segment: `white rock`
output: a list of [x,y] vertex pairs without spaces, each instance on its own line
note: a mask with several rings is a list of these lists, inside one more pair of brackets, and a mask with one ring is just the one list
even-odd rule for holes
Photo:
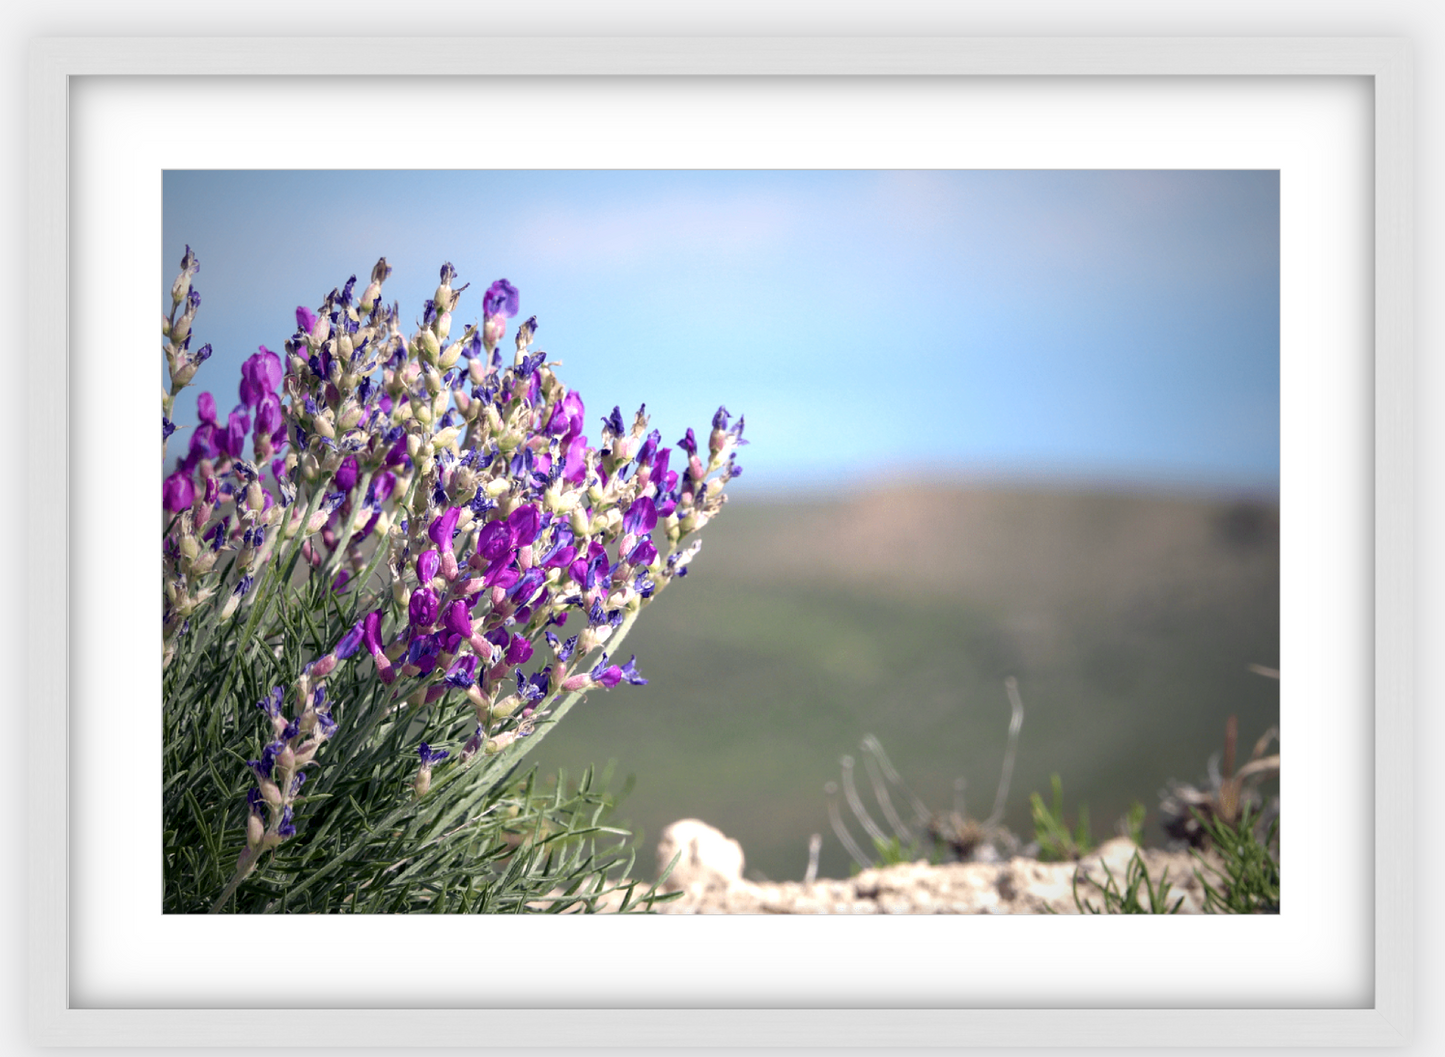
[[657,850],[657,871],[660,875],[677,853],[682,852],[678,862],[662,887],[663,891],[685,891],[691,894],[700,894],[711,889],[726,889],[741,880],[744,861],[743,851],[739,842],[728,838],[716,828],[696,819],[683,819],[664,828]]

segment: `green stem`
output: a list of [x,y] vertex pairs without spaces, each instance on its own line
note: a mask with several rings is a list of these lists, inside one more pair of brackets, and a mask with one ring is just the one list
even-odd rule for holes
[[210,914],[215,914],[220,912],[239,886],[255,869],[259,861],[261,853],[258,852],[254,857],[248,855],[247,861],[243,864],[238,864],[235,872],[220,896],[213,904],[208,912]]
[[[342,559],[347,551],[351,533],[346,531],[344,538],[339,538],[336,546],[328,557],[322,568],[322,573],[326,582],[330,583],[338,571]],[[364,499],[373,477],[375,471],[367,471],[360,480],[355,490],[354,494]]]
[[232,686],[240,665],[258,625],[263,618],[277,592],[274,588],[278,583],[283,585],[289,582],[305,536],[307,526],[318,508],[325,492],[319,485],[313,493],[307,510],[295,535],[285,543],[286,551],[274,552],[269,572],[273,574],[264,580],[259,590],[263,592],[252,604],[246,625],[238,641],[220,693],[214,698],[218,702],[224,701]]

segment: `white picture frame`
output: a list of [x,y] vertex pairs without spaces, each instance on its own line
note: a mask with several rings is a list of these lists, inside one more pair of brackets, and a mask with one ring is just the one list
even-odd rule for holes
[[[1413,1020],[1413,599],[1413,470],[1412,72],[1406,43],[1382,39],[1159,39],[539,38],[487,42],[488,75],[937,76],[1347,76],[1373,79],[1375,124],[1374,603],[1374,1004],[1371,1008],[1217,1009],[1034,1009],[1025,1018],[1008,1009],[852,1009],[764,1008],[477,1010],[447,1009],[310,1010],[307,1026],[331,1045],[476,1045],[481,1037],[492,1047],[702,1045],[791,1047],[994,1045],[1156,1045],[1161,1038],[1185,1039],[1189,1045],[1391,1045],[1407,1040]],[[177,50],[173,40],[71,38],[36,41],[30,68],[30,346],[65,346],[44,300],[47,276],[66,275],[70,266],[68,84],[73,77],[90,76],[314,74],[320,76],[383,68],[394,74],[463,76],[475,69],[474,41],[352,41],[344,58],[299,39],[196,39]],[[231,1046],[255,1020],[252,1010],[178,1008],[74,1009],[69,995],[68,811],[51,800],[45,834],[32,826],[28,851],[30,1011],[33,1038],[48,1045]],[[72,657],[49,629],[70,623],[69,593],[32,585],[27,675],[31,744],[65,742]],[[48,438],[70,435],[65,385],[31,390],[27,406],[32,462],[53,461]],[[71,508],[67,474],[28,477],[27,517]],[[31,788],[68,789],[65,755],[30,754]]]

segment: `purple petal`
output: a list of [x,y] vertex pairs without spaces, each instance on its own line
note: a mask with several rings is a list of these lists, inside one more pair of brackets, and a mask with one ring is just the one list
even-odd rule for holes
[[507,279],[499,279],[490,286],[483,298],[483,312],[486,317],[502,316],[508,318],[515,316],[519,309],[519,292]]
[[179,512],[187,509],[192,505],[195,495],[195,486],[190,476],[179,471],[166,478],[163,484],[163,504],[165,509],[172,512]]
[[653,498],[643,495],[633,501],[623,518],[623,528],[626,533],[636,535],[650,533],[656,526],[658,517]]
[[540,510],[534,505],[528,504],[517,508],[507,519],[507,523],[513,533],[514,545],[518,547],[531,545],[535,540],[540,527]]

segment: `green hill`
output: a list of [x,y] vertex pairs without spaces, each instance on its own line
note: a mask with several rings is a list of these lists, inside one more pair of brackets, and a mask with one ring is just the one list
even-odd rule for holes
[[865,734],[876,734],[914,791],[935,811],[953,808],[956,778],[965,778],[967,813],[981,818],[991,811],[1010,714],[1002,680],[1016,675],[1027,710],[1005,824],[1029,835],[1028,795],[1061,774],[1069,813],[1087,801],[1097,836],[1105,836],[1135,798],[1150,808],[1148,838],[1163,839],[1154,824],[1157,792],[1169,777],[1196,782],[1222,741],[1226,715],[1239,715],[1242,752],[1278,717],[1278,683],[1249,672],[1249,664],[1279,664],[1279,516],[1276,502],[1022,488],[894,486],[829,500],[735,501],[701,534],[706,542],[689,575],[658,598],[624,645],[651,684],[592,694],[530,757],[547,771],[615,760],[637,783],[620,814],[641,834],[645,872],[660,827],[680,817],[700,817],[743,843],[750,876],[797,880],[805,870],[809,834],[823,834],[822,876],[845,876],[850,862],[828,826],[823,788]]

